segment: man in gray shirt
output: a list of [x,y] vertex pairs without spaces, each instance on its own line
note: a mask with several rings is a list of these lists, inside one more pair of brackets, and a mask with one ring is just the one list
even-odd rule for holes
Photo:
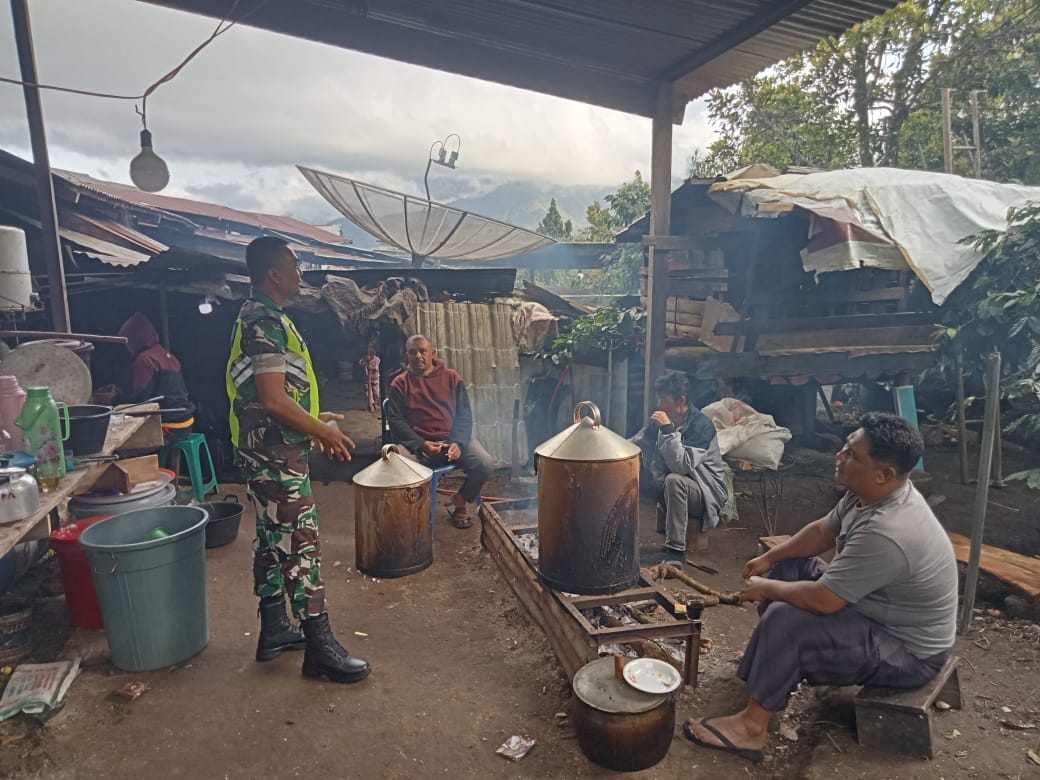
[[[730,716],[687,720],[683,730],[691,740],[706,747],[724,750],[756,762],[762,761],[770,717],[785,708],[790,695],[802,679],[816,685],[875,685],[909,688],[922,686],[941,669],[954,642],[959,575],[951,542],[922,496],[907,478],[924,451],[920,433],[898,416],[872,413],[865,416],[836,458],[835,478],[848,492],[828,515],[813,522],[783,543],[745,564],[742,601],[759,602],[760,619],[737,672],[747,684],[750,699],[743,710]],[[815,556],[834,548],[833,561],[828,566]]]

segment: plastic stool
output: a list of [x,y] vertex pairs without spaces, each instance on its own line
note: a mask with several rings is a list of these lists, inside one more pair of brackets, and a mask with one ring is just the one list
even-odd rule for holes
[[[207,494],[216,490],[218,485],[214,466],[205,436],[201,433],[192,433],[180,441],[164,446],[160,453],[161,466],[166,467],[173,449],[179,451],[187,461],[188,469],[192,487],[191,491],[194,498],[199,501],[204,501]],[[201,455],[204,451],[209,478],[204,480]]]

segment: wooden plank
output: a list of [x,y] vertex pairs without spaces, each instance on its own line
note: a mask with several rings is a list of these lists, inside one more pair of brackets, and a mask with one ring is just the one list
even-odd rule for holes
[[669,350],[677,348],[687,348],[691,347],[696,348],[705,348],[699,337],[699,333],[686,336],[674,336],[669,332],[666,336],[666,361],[669,354]]
[[[983,544],[980,561],[980,568],[1022,591],[1034,602],[1040,602],[1040,560],[999,548]],[[958,562],[968,563],[971,544],[970,539],[960,534],[950,532],[949,534]]]
[[28,330],[6,330],[0,330],[0,337],[7,338],[11,337],[20,338],[44,339],[49,338],[72,339],[98,343],[125,345],[129,339],[125,337],[76,333],[68,333],[56,331]]
[[700,298],[704,299],[709,298],[719,293],[723,293],[728,291],[728,282],[712,282],[681,280],[674,280],[670,279],[666,281],[669,289],[680,295],[692,298]]
[[[39,510],[28,518],[0,526],[0,558],[7,554],[17,543],[28,538],[40,538],[50,533],[50,517],[74,491],[82,492],[90,487],[107,467],[108,463],[95,463],[71,472],[59,482],[57,489],[41,494]],[[157,417],[122,417],[118,425],[114,419],[110,425],[102,454],[109,454],[122,447],[150,420],[157,420]],[[142,411],[159,408],[156,404],[139,407]]]
[[705,300],[698,300],[681,297],[669,297],[667,307],[669,311],[677,311],[689,314],[703,315]]
[[740,315],[731,305],[721,302],[714,298],[708,298],[705,303],[705,307],[702,324],[701,341],[706,345],[719,352],[731,352],[734,340],[732,336],[718,336],[718,325],[727,322],[734,322],[740,319]]
[[933,325],[914,325],[913,326],[848,329],[833,329],[777,333],[765,332],[760,335],[756,347],[760,353],[781,351],[785,349],[802,348],[867,347],[873,346],[922,345],[935,343]]
[[772,295],[765,293],[752,296],[752,305],[756,307],[778,308],[787,307],[794,307],[804,304],[825,302],[827,306],[847,303],[901,301],[906,298],[907,291],[900,287],[888,287],[869,290],[858,290],[852,291],[818,288],[810,291],[790,294],[778,294]]
[[646,235],[642,237],[643,246],[666,251],[685,251],[698,248],[703,245],[703,241],[694,237],[686,235]]
[[934,324],[938,316],[933,313],[914,313],[905,313],[853,315],[795,318],[734,323],[722,323],[715,329],[717,333],[725,335],[789,332],[808,330],[821,330],[875,328],[893,326],[899,327]]
[[695,371],[698,379],[728,378],[769,378],[777,376],[791,376],[828,374],[849,378],[856,378],[877,373],[896,373],[900,371],[919,370],[934,364],[935,358],[934,353],[922,352],[869,355],[853,358],[846,352],[797,355],[761,356],[753,352],[732,353],[726,354],[713,351],[698,358]]
[[700,328],[703,322],[703,315],[699,313],[696,314],[683,312],[673,310],[669,310],[667,314],[666,321],[669,325],[680,325]]
[[570,598],[568,602],[581,609],[586,609],[594,607],[626,603],[634,601],[644,601],[655,598],[660,591],[655,587],[641,587],[627,590],[622,593],[590,596],[575,596]]

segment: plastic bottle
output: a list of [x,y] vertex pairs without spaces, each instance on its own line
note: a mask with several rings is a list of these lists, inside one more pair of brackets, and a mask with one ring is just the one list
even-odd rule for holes
[[13,376],[0,376],[0,426],[10,435],[10,442],[3,442],[8,450],[20,450],[23,445],[22,431],[14,424],[21,412],[26,398],[26,393],[20,386],[17,378]]
[[62,441],[68,438],[68,414],[67,407],[62,406],[65,416],[65,436],[61,431],[61,416],[57,405],[51,395],[49,387],[30,387],[21,413],[14,423],[22,429],[25,449],[38,459],[35,468],[36,477],[41,489],[45,492],[56,489],[59,482],[67,474]]

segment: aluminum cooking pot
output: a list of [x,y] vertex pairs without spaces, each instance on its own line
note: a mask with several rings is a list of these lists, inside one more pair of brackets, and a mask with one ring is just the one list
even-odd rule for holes
[[0,525],[15,522],[26,518],[39,511],[40,507],[39,489],[36,480],[23,468],[8,466],[0,467]]

